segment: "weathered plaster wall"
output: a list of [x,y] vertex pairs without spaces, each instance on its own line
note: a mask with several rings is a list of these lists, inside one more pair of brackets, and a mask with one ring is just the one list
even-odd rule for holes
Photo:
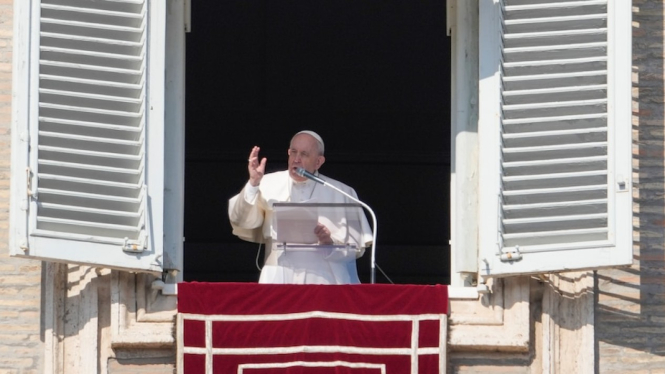
[[663,0],[633,0],[633,165],[634,199],[633,219],[634,229],[634,254],[633,267],[598,272],[596,328],[598,372],[605,374],[632,372],[637,374],[665,373],[665,183],[664,68],[664,38],[665,6]]

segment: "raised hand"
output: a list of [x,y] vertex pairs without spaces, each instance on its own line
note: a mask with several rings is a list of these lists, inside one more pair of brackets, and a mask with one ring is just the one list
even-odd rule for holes
[[249,155],[248,160],[249,183],[255,187],[259,185],[262,178],[265,172],[265,168],[267,160],[268,159],[264,158],[259,161],[259,155],[260,147],[254,146]]

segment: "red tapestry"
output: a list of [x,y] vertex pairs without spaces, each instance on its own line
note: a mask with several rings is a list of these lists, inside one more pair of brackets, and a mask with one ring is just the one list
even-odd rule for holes
[[386,374],[445,373],[448,299],[446,286],[388,285],[379,284],[343,285],[271,285],[248,283],[203,283],[194,282],[178,284],[179,369],[186,374],[232,373],[243,374]]

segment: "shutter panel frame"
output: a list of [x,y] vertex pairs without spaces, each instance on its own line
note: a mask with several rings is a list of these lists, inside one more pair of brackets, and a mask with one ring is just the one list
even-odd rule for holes
[[[165,2],[146,0],[123,3],[111,2],[82,3],[66,0],[62,1],[28,1],[15,4],[15,12],[14,99],[12,142],[12,199],[10,218],[10,255],[135,271],[162,272],[164,219],[164,114]],[[106,29],[120,38],[131,38],[130,34],[136,30],[126,25],[113,26],[66,19],[68,13],[85,12],[96,22],[121,20],[143,17],[144,69],[132,62],[134,69],[140,68],[144,77],[142,100],[126,95],[139,86],[120,82],[114,83],[108,75],[95,82],[88,77],[52,74],[55,66],[111,73],[124,69],[122,60],[137,60],[121,54],[96,52],[89,44],[94,37],[104,39]],[[118,123],[106,123],[102,120],[124,112],[136,112],[143,116],[143,135],[115,136],[128,127],[121,118]],[[64,37],[78,33],[82,25],[94,31],[96,36],[82,35],[76,43],[69,43],[67,48],[41,47],[41,38]],[[121,235],[109,235],[111,229],[123,227],[142,227],[141,220],[145,222],[145,233],[129,240]],[[50,24],[65,26],[65,30],[41,30],[43,11],[62,16],[63,20],[49,19]],[[116,180],[106,175],[124,169],[138,172],[133,181]],[[49,130],[40,129],[40,111],[56,114]],[[72,59],[70,62],[48,62],[42,65],[50,74],[40,71],[40,53],[52,58]],[[96,193],[107,207],[89,205]],[[68,120],[66,114],[77,108],[82,117]],[[120,207],[139,201],[134,213]],[[94,158],[108,160],[108,165],[95,165]],[[44,195],[55,191],[57,196],[50,202]],[[40,83],[55,81],[50,87],[40,87]],[[58,167],[60,171],[70,169],[65,174],[51,173]],[[67,49],[80,42],[81,50]],[[37,192],[36,197],[27,202],[28,194]],[[52,103],[35,100],[41,96]],[[109,45],[128,44],[120,40]],[[125,195],[132,188],[134,197]],[[38,214],[40,221],[43,227],[37,228]],[[130,14],[138,8],[142,14]],[[48,156],[40,160],[38,152]],[[95,116],[95,122],[85,121]],[[77,130],[63,131],[78,126]],[[82,55],[83,61],[74,61]]]
[[[480,78],[479,85],[480,107],[479,114],[480,164],[479,276],[486,277],[601,268],[632,264],[631,105],[631,1],[584,0],[572,2],[540,1],[480,0]],[[568,13],[555,19],[552,34],[558,38],[567,33],[557,23],[591,22],[588,30],[566,34],[580,36],[580,44],[571,39],[566,42],[579,50],[578,59],[589,66],[589,70],[572,73],[564,70],[558,73],[538,75],[538,66],[515,71],[504,51],[504,41],[517,52],[558,50],[564,47],[539,46],[530,39],[523,48],[512,45],[514,36],[497,32],[503,25],[504,10],[540,14],[545,3],[559,10],[566,8]],[[607,88],[599,81],[597,67],[582,50],[585,46],[596,50],[599,41],[588,39],[588,35],[597,35],[598,15],[575,16],[574,9],[607,6]],[[598,105],[607,107],[607,140],[603,141],[603,131],[592,129],[600,115],[585,110],[585,106],[597,111]],[[546,117],[558,114],[560,120],[579,126],[565,129],[552,128],[553,122]],[[582,203],[545,197],[552,193],[572,197],[576,194],[587,201]],[[592,171],[574,165],[597,165],[607,162],[606,172]],[[560,92],[566,92],[577,81],[588,84],[561,99]],[[506,121],[506,111],[523,110],[526,114]],[[533,20],[520,19],[514,23],[523,32],[529,32],[525,25]],[[507,122],[519,130],[508,134],[503,132]],[[541,173],[551,167],[549,186]],[[594,98],[607,89],[607,102]],[[535,237],[545,244],[528,244],[528,237]],[[533,125],[533,118],[541,114],[542,125]],[[593,191],[606,191],[607,197],[595,196]],[[547,235],[559,235],[564,240],[550,240]],[[552,79],[553,85],[543,87],[543,80]],[[509,174],[515,170],[528,170],[527,174]],[[521,199],[518,205],[509,206],[511,199]],[[537,38],[546,34],[534,33],[525,36]],[[525,215],[529,207],[538,215]],[[560,143],[546,143],[558,136]],[[605,239],[598,235],[600,231],[608,233]],[[547,95],[553,96],[554,100],[541,100]],[[572,55],[564,54],[563,59],[572,60]],[[541,232],[543,227],[550,228],[550,232]],[[595,89],[596,94],[585,97]],[[605,219],[606,229],[601,229]],[[520,102],[519,95],[525,95]]]

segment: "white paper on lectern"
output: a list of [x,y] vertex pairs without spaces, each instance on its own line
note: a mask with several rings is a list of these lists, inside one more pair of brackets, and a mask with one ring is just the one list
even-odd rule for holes
[[307,244],[314,244],[318,243],[318,237],[313,233],[318,222],[318,212],[316,207],[306,206],[299,206],[295,205],[289,206],[282,206],[273,214],[273,227],[275,231],[275,241],[282,243]]
[[317,223],[321,223],[330,230],[332,238],[336,244],[350,245],[354,247],[363,247],[363,236],[361,220],[362,210],[358,204],[334,204],[316,203],[311,201],[304,203],[279,203],[274,205],[273,224],[274,231],[273,236],[276,241],[282,243],[305,244],[314,244],[318,242],[318,238],[314,234],[314,229]]

